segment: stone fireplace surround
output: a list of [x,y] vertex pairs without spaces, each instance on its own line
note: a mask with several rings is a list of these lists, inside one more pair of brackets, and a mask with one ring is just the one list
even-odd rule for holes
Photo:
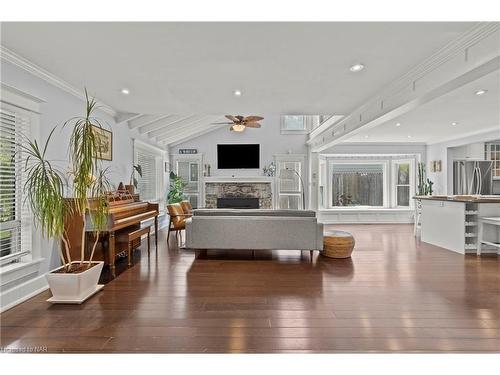
[[217,208],[217,198],[259,198],[259,208],[266,209],[273,209],[273,178],[263,177],[257,177],[251,178],[249,177],[243,178],[227,177],[229,178],[215,177],[205,177],[205,208]]

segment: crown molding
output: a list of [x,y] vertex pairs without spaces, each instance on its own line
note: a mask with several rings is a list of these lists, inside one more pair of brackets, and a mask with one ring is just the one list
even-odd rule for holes
[[[8,62],[28,72],[54,86],[82,100],[85,100],[85,96],[81,91],[62,79],[58,77],[32,62],[0,44],[0,59]],[[117,116],[118,112],[110,106],[100,101],[99,101],[98,109],[99,109],[113,117]]]

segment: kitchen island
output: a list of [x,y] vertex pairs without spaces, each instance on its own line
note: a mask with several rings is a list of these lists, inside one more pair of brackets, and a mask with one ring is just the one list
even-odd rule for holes
[[[476,253],[478,237],[478,218],[483,217],[500,217],[500,196],[446,196],[415,196],[414,198],[421,210],[420,222],[421,240],[434,245],[463,254],[470,253]],[[495,242],[500,242],[500,235],[497,227],[491,226],[484,229],[484,236]],[[482,253],[496,253],[498,248],[490,247],[483,247]]]

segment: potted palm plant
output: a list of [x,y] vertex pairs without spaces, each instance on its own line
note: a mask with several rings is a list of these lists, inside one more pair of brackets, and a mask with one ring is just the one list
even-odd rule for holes
[[[65,198],[65,189],[68,185],[64,175],[47,157],[46,153],[52,136],[56,128],[52,130],[42,149],[37,142],[28,140],[27,145],[20,147],[27,156],[25,166],[26,176],[25,191],[36,225],[40,227],[44,236],[55,239],[58,244],[64,243],[64,249],[59,245],[59,254],[62,265],[46,275],[53,297],[48,301],[57,302],[80,303],[99,290],[98,282],[104,263],[93,261],[93,257],[99,237],[99,232],[105,226],[107,218],[107,192],[111,189],[106,175],[107,169],[102,169],[98,158],[99,152],[95,127],[102,128],[101,122],[92,115],[97,105],[94,98],[90,99],[86,91],[86,116],[69,119],[63,126],[73,126],[70,141],[70,162],[72,171],[69,176],[72,181],[72,199]],[[70,213],[81,215],[83,222],[80,260],[72,260],[69,249],[71,245],[68,241],[65,231],[65,223]],[[87,224],[91,224],[96,235],[89,258],[85,260],[86,236]]]

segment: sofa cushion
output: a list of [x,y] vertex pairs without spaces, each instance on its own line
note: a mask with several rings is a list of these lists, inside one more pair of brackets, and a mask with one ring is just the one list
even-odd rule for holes
[[269,209],[197,209],[193,211],[194,216],[255,216],[278,217],[315,217],[316,213],[311,210],[291,210],[281,209],[277,210]]

